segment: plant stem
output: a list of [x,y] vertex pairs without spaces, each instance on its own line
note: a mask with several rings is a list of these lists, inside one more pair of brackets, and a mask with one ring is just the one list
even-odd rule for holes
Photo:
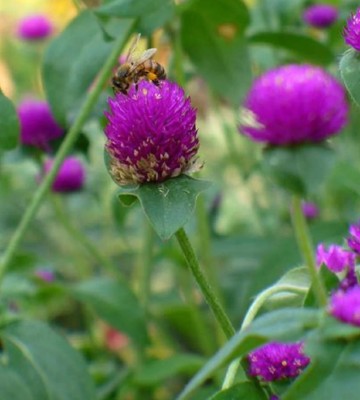
[[70,236],[74,239],[75,243],[78,242],[83,248],[87,250],[88,254],[99,263],[99,265],[106,268],[110,271],[114,271],[118,276],[120,273],[119,269],[104,255],[100,252],[96,246],[86,235],[74,225],[69,217],[68,211],[64,210],[63,203],[63,199],[58,196],[53,195],[52,198],[55,212],[58,218],[58,219]]
[[0,265],[0,282],[1,282],[10,263],[30,223],[38,210],[60,167],[64,159],[72,147],[78,136],[82,127],[90,114],[103,88],[124,45],[126,37],[123,36],[115,41],[113,50],[106,61],[97,81],[93,89],[89,94],[84,103],[74,123],[71,127],[57,153],[50,171],[45,177],[33,197],[14,233],[3,255]]
[[[251,323],[267,299],[276,293],[283,292],[292,292],[301,294],[306,293],[307,290],[293,285],[276,285],[266,289],[259,294],[251,305],[246,314],[243,320],[240,330],[241,331],[247,328]],[[229,366],[224,379],[222,387],[222,391],[232,386],[236,376],[236,374],[241,362],[240,357],[231,362],[230,366]]]
[[150,291],[150,284],[152,257],[153,248],[155,240],[154,230],[150,224],[147,219],[144,219],[144,225],[143,233],[144,235],[142,248],[138,262],[138,270],[136,276],[138,283],[138,289],[139,299],[146,311],[148,303]]
[[302,211],[301,200],[298,196],[294,195],[292,201],[293,224],[295,233],[299,248],[302,254],[304,261],[308,268],[311,279],[313,290],[318,303],[321,307],[325,307],[327,303],[327,296],[325,288],[320,276],[317,271],[313,254],[313,247],[305,218]]
[[187,261],[189,267],[195,279],[201,290],[217,321],[218,322],[227,338],[232,337],[235,332],[235,330],[227,315],[202,271],[193,249],[186,233],[182,227],[176,233],[176,237]]

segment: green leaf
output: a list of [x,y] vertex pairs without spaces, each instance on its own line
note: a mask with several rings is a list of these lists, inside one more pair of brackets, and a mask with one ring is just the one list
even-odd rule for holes
[[101,16],[117,17],[138,18],[137,30],[146,35],[150,35],[154,30],[160,27],[173,18],[175,12],[175,8],[173,0],[115,0],[106,2],[105,4],[96,9],[96,13]]
[[220,95],[229,99],[236,107],[241,102],[251,84],[251,70],[247,44],[244,38],[244,32],[249,23],[249,16],[247,8],[242,1],[224,0],[220,1],[194,0],[187,5],[181,15],[181,41],[184,49],[199,72],[213,89]]
[[304,336],[307,331],[317,326],[319,321],[319,314],[316,310],[292,308],[288,308],[272,312],[264,315],[257,319],[246,330],[237,332],[205,365],[191,380],[177,398],[177,400],[184,400],[198,387],[207,379],[213,375],[220,367],[229,362],[236,357],[243,356],[253,349],[271,340],[282,340],[293,341],[298,340]]
[[20,130],[20,124],[18,119],[16,110],[14,106],[10,100],[6,97],[0,92],[0,149],[5,150],[10,150],[16,147],[18,143],[18,138]]
[[310,356],[311,360],[309,365],[302,374],[298,377],[287,391],[281,397],[282,400],[299,400],[339,399],[356,400],[359,398],[360,384],[359,376],[360,372],[360,341],[347,342],[338,340],[334,341],[323,340],[317,332],[308,338],[305,348],[305,353]]
[[14,371],[7,367],[0,364],[0,386],[1,400],[36,400],[33,396],[29,388],[24,380]]
[[354,49],[350,49],[345,52],[340,61],[339,65],[341,77],[351,97],[356,104],[360,106],[360,53]]
[[[61,125],[66,125],[73,116],[77,108],[86,95],[97,74],[103,65],[104,61],[112,49],[112,42],[108,41],[104,34],[104,30],[95,16],[91,11],[84,11],[73,20],[60,35],[53,40],[45,53],[42,71],[46,94],[55,117]],[[123,37],[125,42],[133,26],[133,20],[123,20],[121,21],[111,21],[105,26],[113,31],[113,26],[116,26],[117,37]]]
[[229,388],[230,389],[222,390],[213,396],[208,400],[237,400],[241,399],[252,400],[267,400],[268,398],[263,391],[252,383],[248,382],[244,382],[235,385]]
[[299,57],[301,61],[305,60],[309,62],[321,65],[327,65],[334,61],[335,57],[330,48],[310,37],[300,34],[289,32],[259,32],[252,35],[248,38],[249,42],[253,44],[267,44],[277,48],[279,48],[290,51]]
[[147,363],[135,374],[134,379],[137,384],[144,386],[154,386],[161,383],[165,380],[180,375],[190,376],[199,370],[204,365],[204,358],[194,354],[177,354],[167,359],[152,361]]
[[102,277],[104,278],[95,278],[79,284],[73,288],[74,295],[80,300],[92,307],[99,316],[113,327],[126,334],[139,346],[144,346],[148,343],[148,339],[146,327],[145,315],[143,310],[140,306],[138,300],[126,282]]
[[[271,308],[290,307],[302,306],[304,302],[311,283],[307,267],[299,267],[290,270],[277,282],[272,286],[273,288],[285,286],[290,286],[294,288],[294,291],[284,291],[276,293],[266,300],[266,307]],[[295,292],[296,289],[300,292]]]
[[324,181],[334,164],[334,151],[323,145],[301,145],[294,147],[277,147],[269,148],[264,151],[263,163],[265,171],[282,187],[291,192],[305,196],[308,193],[315,192]]
[[165,240],[169,238],[188,221],[195,207],[196,199],[199,193],[209,188],[210,183],[206,181],[198,180],[189,177],[184,174],[176,178],[169,179],[161,183],[153,183],[143,184],[139,186],[125,187],[120,188],[118,194],[120,198],[125,195],[126,202],[129,202],[129,196],[135,196],[140,202],[146,215],[149,219],[151,224],[161,239]]
[[60,336],[43,323],[31,321],[20,321],[7,326],[1,333],[1,337],[4,343],[8,361],[8,366],[11,370],[15,370],[26,384],[34,399],[49,400],[91,400],[96,398],[92,382],[87,372],[85,363],[78,353]]

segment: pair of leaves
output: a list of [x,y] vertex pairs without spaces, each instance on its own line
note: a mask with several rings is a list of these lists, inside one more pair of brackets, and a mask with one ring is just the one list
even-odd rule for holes
[[317,191],[320,185],[324,183],[325,179],[333,166],[335,158],[332,150],[326,146],[320,145],[302,145],[291,147],[277,147],[266,149],[264,153],[263,163],[265,170],[273,179],[276,182],[285,189],[297,194],[304,196],[309,193]]
[[149,183],[135,186],[123,187],[119,189],[118,195],[123,203],[127,205],[131,204],[138,198],[142,207],[151,224],[161,239],[167,240],[188,221],[195,207],[196,199],[200,192],[204,191],[210,186],[209,182],[191,178],[185,175],[182,175],[176,178],[169,179],[161,183]]

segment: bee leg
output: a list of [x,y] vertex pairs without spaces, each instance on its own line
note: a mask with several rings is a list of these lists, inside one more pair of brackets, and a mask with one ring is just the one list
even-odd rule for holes
[[157,79],[153,79],[152,82],[155,86],[160,86],[160,81]]

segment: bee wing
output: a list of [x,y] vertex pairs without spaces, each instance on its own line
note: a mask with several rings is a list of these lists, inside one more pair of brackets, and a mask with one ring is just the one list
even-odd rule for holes
[[134,39],[130,47],[126,57],[126,62],[131,62],[132,59],[134,55],[134,53],[138,45],[141,35],[142,34],[138,34]]
[[135,68],[149,59],[156,53],[157,49],[155,48],[150,48],[145,51],[137,58],[131,62],[132,65],[129,72],[133,71]]

